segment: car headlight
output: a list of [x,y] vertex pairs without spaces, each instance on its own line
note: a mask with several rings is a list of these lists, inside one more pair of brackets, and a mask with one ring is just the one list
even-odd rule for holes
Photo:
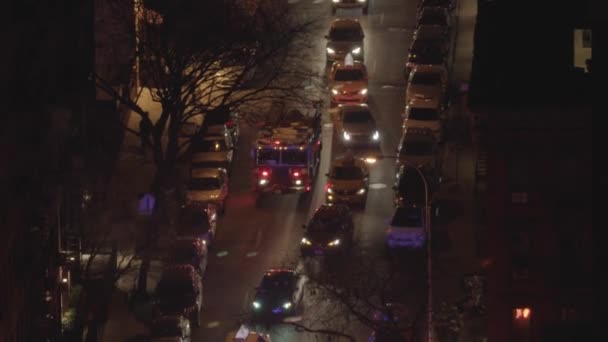
[[356,55],[361,53],[361,47],[356,47],[358,48],[353,49],[351,52]]
[[366,2],[366,0],[358,0],[358,2],[362,2],[360,3]]
[[332,246],[338,246],[340,243],[340,239],[335,239],[335,240],[329,243],[328,242],[328,246],[334,247]]
[[253,308],[256,309],[256,310],[261,308],[261,303],[257,301],[254,301],[252,304]]
[[327,189],[327,193],[332,194],[333,192],[332,188],[330,187],[328,188]]
[[311,245],[311,243],[308,239],[307,240],[304,236],[301,241],[301,244],[307,245]]
[[267,184],[268,181],[265,179],[260,179],[259,181],[259,185],[263,185]]
[[286,302],[283,304],[283,308],[286,309],[287,309],[291,308],[292,304],[291,302]]
[[368,91],[368,89],[366,88],[362,88],[364,89],[361,89],[359,93],[362,95],[366,95]]
[[339,94],[338,90],[334,89],[331,90],[332,94],[337,95]]
[[349,141],[351,138],[350,134],[348,132],[344,131],[343,134],[343,136],[344,140]]
[[334,54],[335,52],[335,50],[329,47],[327,47],[326,50],[328,54]]
[[379,131],[375,131],[372,137],[374,141],[375,140],[378,140],[380,137]]
[[362,189],[359,189],[357,193],[358,195],[362,195],[365,194],[366,190],[365,188],[360,188]]

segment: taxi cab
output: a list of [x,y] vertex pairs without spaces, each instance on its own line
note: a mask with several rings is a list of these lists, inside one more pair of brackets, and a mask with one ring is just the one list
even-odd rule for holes
[[269,335],[256,332],[249,329],[245,326],[241,325],[238,331],[233,331],[229,333],[226,337],[225,342],[271,342],[271,339]]
[[196,168],[191,170],[191,176],[186,188],[186,205],[202,205],[213,204],[217,206],[217,210],[220,214],[224,214],[228,192],[228,177],[225,169],[219,168]]
[[354,61],[350,53],[343,61],[334,62],[330,70],[328,80],[329,86],[331,93],[331,101],[332,105],[350,103],[368,103],[368,75],[365,65],[359,61]]
[[354,157],[350,153],[345,156],[335,159],[330,166],[330,172],[326,174],[328,178],[326,185],[326,201],[328,204],[337,203],[350,203],[362,205],[366,203],[369,186],[369,170],[365,161]]

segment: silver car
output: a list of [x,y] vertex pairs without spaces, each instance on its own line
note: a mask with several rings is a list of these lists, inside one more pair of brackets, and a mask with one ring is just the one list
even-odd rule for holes
[[337,109],[335,126],[338,137],[346,147],[357,146],[366,146],[375,147],[379,146],[381,137],[375,120],[367,105],[363,104],[357,105],[340,105]]
[[343,61],[347,54],[351,54],[354,60],[364,61],[364,34],[361,26],[358,20],[354,19],[340,18],[342,19],[337,19],[332,22],[329,32],[325,37],[328,41],[326,47],[327,62],[332,63],[335,61]]

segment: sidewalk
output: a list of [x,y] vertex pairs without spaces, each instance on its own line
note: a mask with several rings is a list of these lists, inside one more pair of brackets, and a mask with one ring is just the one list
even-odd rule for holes
[[[462,276],[479,271],[477,236],[477,212],[475,190],[475,168],[478,146],[470,140],[468,111],[466,109],[466,93],[472,67],[475,24],[477,9],[477,0],[458,0],[457,6],[454,10],[455,22],[452,63],[452,77],[453,87],[457,92],[451,110],[450,123],[454,140],[446,145],[447,151],[444,162],[444,174],[448,178],[435,196],[445,204],[439,215],[447,216],[446,221],[437,223],[433,228],[434,257],[433,262],[433,310],[437,315],[442,302],[453,303],[463,297]],[[477,340],[476,334],[471,332],[479,326],[480,321],[465,318],[464,324],[455,340],[468,342]]]

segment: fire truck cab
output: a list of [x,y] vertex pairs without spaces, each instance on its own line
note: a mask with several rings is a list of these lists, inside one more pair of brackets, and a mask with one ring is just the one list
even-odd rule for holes
[[308,116],[295,109],[283,114],[279,114],[275,124],[270,124],[261,128],[251,152],[255,165],[253,172],[253,190],[259,199],[261,195],[269,193],[277,194],[298,193],[306,193],[310,191],[320,163],[320,154],[322,146],[321,135],[321,113],[317,112],[312,116]]

